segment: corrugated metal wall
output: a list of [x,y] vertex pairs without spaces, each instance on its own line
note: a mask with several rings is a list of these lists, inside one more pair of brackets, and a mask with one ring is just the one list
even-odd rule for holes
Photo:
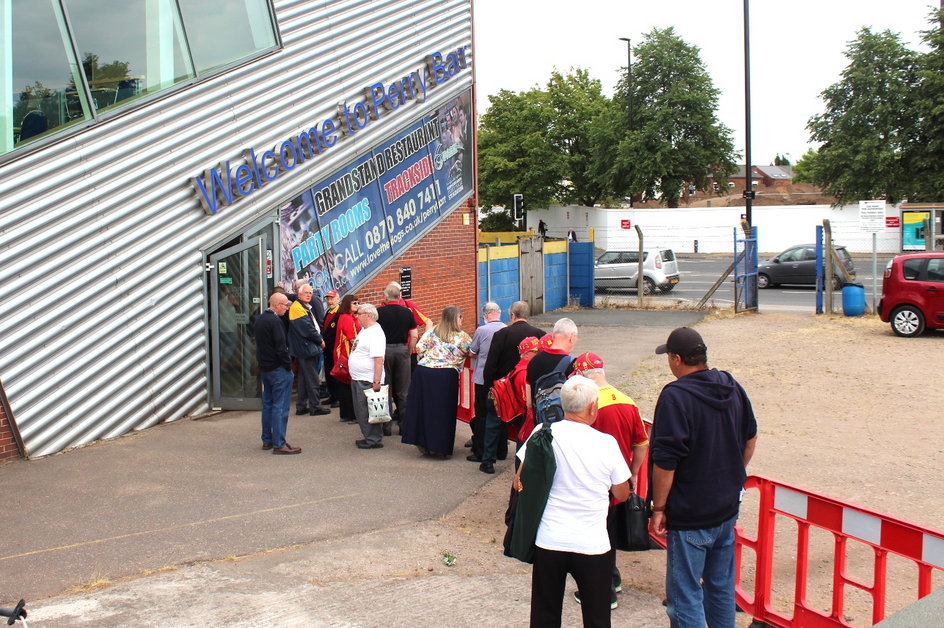
[[376,81],[391,82],[420,67],[428,53],[471,44],[471,0],[350,0],[346,1],[276,0],[274,4],[284,49],[243,67],[188,87],[31,153],[7,159],[0,167],[0,374],[29,456],[37,457],[208,409],[207,322],[203,253],[387,136],[471,84],[471,70],[430,92],[427,103],[402,106],[330,150],[211,217],[202,212],[190,179],[228,159],[238,162],[244,149],[267,149],[334,115],[338,103],[363,101],[363,89]]

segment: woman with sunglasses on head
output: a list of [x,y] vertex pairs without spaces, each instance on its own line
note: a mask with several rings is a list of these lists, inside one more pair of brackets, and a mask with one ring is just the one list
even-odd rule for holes
[[336,320],[333,360],[334,365],[344,364],[345,369],[343,374],[334,373],[333,377],[341,383],[336,392],[338,396],[340,421],[350,423],[356,423],[353,401],[350,385],[351,380],[346,368],[353,343],[361,327],[355,316],[358,308],[357,296],[352,294],[343,296]]
[[462,317],[458,307],[451,305],[444,309],[440,322],[423,334],[417,344],[418,365],[412,376],[406,415],[402,431],[402,443],[416,445],[422,454],[440,458],[452,456],[455,441],[459,385],[459,373],[469,352],[471,337],[461,329]]

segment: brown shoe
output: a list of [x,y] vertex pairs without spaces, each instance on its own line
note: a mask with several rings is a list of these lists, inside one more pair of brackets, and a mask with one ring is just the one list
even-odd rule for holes
[[274,446],[270,443],[265,443],[262,445],[262,449],[265,450],[271,450],[273,447]]
[[272,451],[273,454],[284,455],[297,454],[301,453],[302,449],[301,448],[293,447],[286,443],[285,445],[279,448],[274,448]]

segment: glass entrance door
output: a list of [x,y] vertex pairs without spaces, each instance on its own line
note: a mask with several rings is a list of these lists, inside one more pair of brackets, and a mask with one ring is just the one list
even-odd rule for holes
[[212,404],[223,409],[261,409],[261,392],[252,326],[255,319],[266,307],[265,255],[264,238],[259,237],[210,255],[210,296]]

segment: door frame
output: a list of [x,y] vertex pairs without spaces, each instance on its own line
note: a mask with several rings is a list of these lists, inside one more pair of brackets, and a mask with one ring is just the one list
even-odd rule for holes
[[256,296],[258,300],[254,309],[256,314],[260,314],[266,306],[268,288],[266,278],[266,246],[265,237],[261,235],[225,249],[213,252],[208,258],[208,269],[210,273],[209,296],[209,318],[211,339],[209,353],[209,365],[211,376],[211,383],[209,394],[211,407],[229,410],[234,409],[245,409],[249,410],[261,408],[261,396],[247,397],[223,397],[221,389],[221,365],[219,329],[219,294],[217,288],[219,281],[219,260],[253,248],[259,249],[256,259],[258,274],[260,279]]

